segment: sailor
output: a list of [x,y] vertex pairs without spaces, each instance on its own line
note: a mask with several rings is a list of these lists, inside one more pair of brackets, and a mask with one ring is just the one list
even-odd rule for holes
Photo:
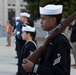
[[[36,28],[28,26],[24,27],[22,27],[22,39],[25,40],[26,40],[26,42],[23,47],[21,51],[20,60],[20,75],[29,75],[29,73],[28,73],[24,70],[22,66],[23,60],[25,58],[32,54],[34,50],[35,51],[37,48],[37,44],[35,39],[36,33]],[[30,75],[31,75],[31,74],[30,73]]]
[[[32,72],[33,70],[33,72],[38,74],[39,75],[70,75],[70,48],[71,48],[68,40],[65,35],[61,33],[62,34],[60,34],[57,36],[51,41],[50,41],[49,45],[48,45],[46,50],[45,51],[42,55],[40,59],[40,61],[39,65],[34,64],[34,63],[29,60],[27,60],[27,58],[22,61],[24,61],[27,63],[22,65],[24,69],[28,72]],[[63,5],[59,5],[49,4],[43,7],[40,7],[41,21],[41,25],[42,29],[48,32],[48,34],[49,36],[49,32],[53,31],[60,23],[61,22],[62,14]]]

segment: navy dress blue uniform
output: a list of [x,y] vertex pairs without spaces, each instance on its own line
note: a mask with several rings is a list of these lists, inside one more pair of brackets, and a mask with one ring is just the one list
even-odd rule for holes
[[21,28],[22,30],[22,25],[20,20],[17,20],[16,24],[17,36],[18,39],[21,39],[21,35],[22,31]]
[[[26,42],[24,46],[23,47],[22,52],[21,50],[20,61],[20,75],[28,75],[28,73],[25,73],[27,72],[23,69],[22,65],[23,61],[23,59],[28,57],[32,52],[36,50],[37,46],[36,41],[31,40],[31,41]],[[30,75],[32,75],[31,73]]]
[[21,37],[22,31],[22,25],[19,19],[16,23],[16,28],[17,32],[16,37],[16,47],[18,58],[18,72],[16,73],[19,73],[19,69],[20,65],[19,61],[20,59],[21,51],[26,41],[22,40],[22,35]]
[[22,48],[25,43],[24,39],[23,41],[21,36],[22,32],[22,25],[19,19],[16,23],[16,28],[17,32],[16,37],[17,45],[16,49],[18,53],[18,58],[19,58],[21,51]]
[[40,61],[39,66],[37,70],[38,75],[70,75],[70,49],[71,47],[66,37],[62,34],[61,34],[57,36],[51,41],[53,42],[50,42],[47,48],[47,49],[43,54]]

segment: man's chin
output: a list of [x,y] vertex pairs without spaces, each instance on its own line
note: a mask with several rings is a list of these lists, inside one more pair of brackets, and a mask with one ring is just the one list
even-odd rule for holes
[[45,28],[42,26],[41,25],[42,30],[47,31],[46,28]]
[[47,31],[46,29],[42,28],[42,30]]

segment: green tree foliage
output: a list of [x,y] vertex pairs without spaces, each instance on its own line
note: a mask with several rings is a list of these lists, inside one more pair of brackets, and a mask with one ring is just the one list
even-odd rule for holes
[[31,15],[32,18],[33,16],[34,20],[35,20],[39,18],[40,17],[39,14],[39,6],[45,6],[47,4],[62,4],[63,6],[63,18],[65,18],[71,14],[76,10],[76,0],[23,0],[25,1],[29,4],[26,6],[27,10]]

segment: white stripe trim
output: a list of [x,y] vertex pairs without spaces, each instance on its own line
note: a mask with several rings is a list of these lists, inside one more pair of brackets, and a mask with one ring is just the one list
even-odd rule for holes
[[39,65],[35,64],[33,71],[35,73],[37,73],[37,70]]

